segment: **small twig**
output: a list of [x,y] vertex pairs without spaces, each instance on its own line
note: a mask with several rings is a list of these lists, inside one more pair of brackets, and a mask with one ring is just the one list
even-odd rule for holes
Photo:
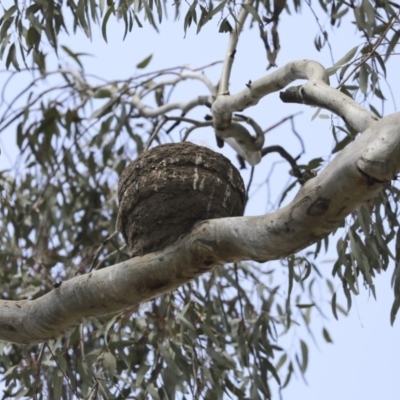
[[267,55],[267,59],[269,63],[266,70],[268,70],[272,67],[276,67],[276,59],[278,54],[280,50],[280,43],[278,31],[277,29],[278,23],[274,21],[271,31],[273,50],[270,46],[268,40],[268,33],[260,23],[259,27],[260,37],[264,45]]
[[189,72],[183,73],[175,72],[171,72],[167,73],[177,75],[176,78],[168,80],[155,83],[154,85],[143,90],[140,94],[142,98],[148,94],[154,91],[159,88],[163,88],[166,86],[174,86],[183,81],[188,79],[199,80],[204,83],[204,84],[208,89],[212,95],[216,95],[215,85],[209,80],[207,76],[199,72],[194,72]]
[[[306,4],[307,4],[310,10],[313,15],[316,22],[322,34],[325,38],[324,32],[325,34],[325,31],[322,26],[316,13],[314,7],[312,7],[311,2],[310,0],[306,0]],[[328,45],[329,50],[332,63],[333,65],[334,63],[334,59],[332,47],[330,42],[328,38],[326,36],[326,42]]]
[[178,109],[184,111],[182,112],[187,112],[195,107],[199,105],[204,105],[209,102],[209,96],[198,96],[195,98],[186,102],[173,102],[164,104],[156,108],[150,108],[143,104],[141,97],[137,94],[133,94],[130,100],[130,102],[135,108],[140,116],[147,118],[153,118],[165,115],[167,112]]
[[117,230],[113,232],[113,233],[103,240],[93,257],[92,261],[90,265],[89,272],[91,272],[96,261],[96,260],[101,252],[105,246],[111,239],[117,235],[118,235],[118,231]]
[[98,392],[98,388],[99,382],[98,384],[98,380],[95,376],[95,383],[94,385],[90,391],[88,396],[88,400],[95,399],[97,398]]
[[300,155],[304,154],[305,153],[305,149],[304,142],[300,135],[297,131],[294,125],[294,117],[298,115],[304,113],[302,112],[297,112],[297,113],[287,116],[271,126],[265,129],[263,132],[265,134],[274,129],[288,120],[290,120],[291,121],[292,131],[295,136],[296,136],[300,143],[301,148],[301,152]]
[[266,155],[271,153],[276,152],[281,155],[284,159],[288,161],[292,168],[292,173],[294,177],[300,178],[302,177],[302,173],[297,164],[295,159],[281,146],[277,145],[272,145],[274,146],[268,146],[262,149],[261,152],[263,158]]
[[183,65],[168,68],[156,71],[150,72],[135,76],[135,79],[139,79],[144,78],[148,76],[153,76],[151,77],[157,76],[168,73],[168,71],[172,72],[176,70],[180,70],[184,69],[196,72],[205,69],[215,66],[215,65],[223,63],[223,61],[222,60],[218,60],[204,65],[204,66],[193,68],[187,65],[181,66]]
[[285,117],[276,123],[265,129],[263,132],[265,134],[274,129],[288,120],[291,119],[300,114],[302,114],[302,112],[297,112],[297,113],[290,115],[286,117]]
[[[229,84],[230,76],[233,64],[239,37],[240,34],[245,22],[248,15],[248,11],[243,7],[240,12],[235,24],[235,27],[230,34],[230,37],[226,54],[223,67],[219,89],[218,95],[223,95],[229,94]],[[254,0],[246,0],[244,3],[251,6]]]
[[208,127],[213,125],[213,122],[211,121],[205,121],[203,122],[199,122],[191,127],[187,128],[187,129],[183,138],[182,141],[185,142],[188,138],[191,132],[195,130],[196,129],[204,127]]
[[195,120],[193,119],[187,118],[184,116],[166,116],[164,117],[168,120],[166,121],[172,120],[170,121],[185,122],[190,123],[196,125],[201,124],[204,122],[202,121]]
[[147,142],[144,148],[144,151],[147,151],[150,147],[152,143],[159,133],[161,129],[168,120],[166,116],[163,116],[162,120],[154,130]]
[[[168,134],[172,132],[178,125],[179,127],[179,125],[181,121],[179,120],[177,120],[166,130],[166,134]],[[183,118],[185,114],[186,113],[182,113],[181,117]]]
[[370,59],[372,58],[377,49],[381,44],[383,40],[388,32],[393,26],[400,14],[400,7],[398,11],[396,14],[393,18],[391,22],[386,28],[385,30],[379,38],[376,43],[372,49],[350,72],[342,81],[337,87],[339,91],[343,86],[354,73],[364,64]]
[[49,345],[48,342],[43,343],[43,345],[47,347],[57,367],[64,377],[73,394],[76,396],[77,396],[77,394],[75,390],[74,390],[72,386],[71,381],[66,373],[60,366],[56,359],[56,358]]
[[98,263],[94,269],[94,270],[98,270],[100,267],[106,260],[119,253],[125,248],[127,247],[126,243],[119,248],[118,249],[111,252],[100,261]]
[[40,379],[39,377],[40,373],[41,363],[44,352],[45,343],[42,343],[40,347],[39,353],[37,359],[35,360],[36,366],[37,364],[37,369],[35,377],[35,386],[36,386],[35,390],[34,399],[37,399],[37,394],[38,384]]
[[202,122],[195,120],[187,118],[185,118],[186,113],[182,113],[181,116],[182,117],[172,117],[166,116],[166,118],[173,120],[175,120],[175,124],[174,122],[166,131],[166,134],[168,134],[178,126],[179,126],[181,122],[186,122],[191,123],[196,125]]
[[[236,261],[234,264],[235,278],[237,287],[238,301],[239,299],[240,310],[242,322],[244,322],[245,319],[244,318],[243,306],[241,292],[241,287],[239,282],[238,273],[238,264]],[[255,167],[251,168],[254,169],[254,168]]]

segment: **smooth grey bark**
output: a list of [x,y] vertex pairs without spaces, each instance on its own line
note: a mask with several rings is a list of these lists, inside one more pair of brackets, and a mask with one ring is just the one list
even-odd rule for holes
[[337,155],[329,165],[317,176],[307,181],[290,204],[271,214],[260,216],[227,218],[202,221],[196,224],[192,231],[172,245],[161,251],[134,258],[125,262],[63,282],[60,287],[33,301],[0,301],[0,340],[18,343],[31,343],[44,341],[61,334],[87,317],[102,315],[126,309],[172,290],[209,271],[219,265],[235,261],[249,260],[262,261],[278,259],[296,252],[329,234],[345,216],[362,204],[375,196],[400,170],[400,113],[395,113],[375,122],[351,144]]

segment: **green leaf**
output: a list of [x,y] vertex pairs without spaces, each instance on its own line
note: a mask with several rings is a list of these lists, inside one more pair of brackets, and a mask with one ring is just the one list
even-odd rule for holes
[[350,50],[339,60],[333,65],[336,66],[341,66],[345,64],[351,60],[355,55],[357,52],[359,46],[357,45]]
[[137,385],[141,385],[143,381],[144,377],[150,368],[151,368],[150,365],[144,364],[142,364],[139,368],[136,377],[136,383]]
[[374,54],[375,58],[379,63],[383,73],[384,77],[385,79],[386,77],[386,68],[385,63],[380,54],[379,54],[375,52]]
[[14,21],[14,18],[10,18],[6,20],[5,20],[2,25],[0,31],[0,38],[5,38],[7,34],[9,28]]
[[200,4],[201,12],[201,16],[198,23],[196,33],[198,34],[201,30],[201,29],[211,18],[211,16],[207,9],[201,5]]
[[161,400],[160,396],[159,395],[154,386],[155,385],[151,383],[147,385],[146,389],[147,391],[151,396],[153,400]]
[[110,376],[113,376],[117,367],[117,361],[115,357],[109,351],[105,353],[103,357],[103,366]]
[[105,41],[106,43],[107,41],[107,24],[111,14],[114,14],[115,11],[113,3],[112,3],[110,7],[108,9],[104,17],[102,25],[102,35]]
[[67,46],[62,45],[61,47],[76,63],[83,69],[84,69],[83,65],[79,59],[79,56],[84,55],[84,53],[75,53],[70,50]]
[[347,302],[347,311],[348,313],[351,308],[352,304],[351,292],[350,294],[349,286],[344,278],[342,281],[342,285],[343,289]]
[[400,39],[400,33],[397,31],[395,31],[395,32],[390,40],[386,50],[386,52],[384,60],[386,62],[393,53],[395,48],[398,43]]
[[184,31],[186,35],[187,28],[191,26],[192,21],[195,21],[196,23],[197,18],[196,11],[197,1],[194,1],[187,11],[184,21]]
[[[85,9],[86,4],[85,0],[79,0],[78,3],[76,10],[76,14],[78,18],[79,23],[87,37],[90,37],[90,30],[88,24],[86,20]],[[49,4],[51,3],[53,2],[49,2]],[[53,29],[52,32],[54,32]]]
[[324,338],[326,342],[330,343],[334,343],[333,342],[328,331],[327,332],[326,328],[323,328],[323,329],[322,333]]
[[181,314],[178,314],[177,317],[177,319],[181,321],[183,325],[184,325],[189,329],[193,331],[195,331],[195,328],[193,324]]
[[315,304],[313,303],[309,303],[311,304],[296,304],[296,307],[301,308],[310,308],[315,306]]
[[94,93],[93,97],[99,99],[106,98],[110,98],[112,95],[113,94],[110,89],[106,88],[101,88]]
[[219,33],[226,33],[226,32],[230,33],[234,30],[226,17],[221,23],[219,29]]
[[134,18],[140,28],[144,27],[143,26],[141,22],[137,16],[135,13]]
[[348,64],[344,66],[341,69],[339,76],[339,81],[343,81],[342,80],[346,72],[349,68],[351,65],[352,64]]
[[359,87],[361,92],[366,96],[368,83],[368,79],[369,73],[366,64],[364,64],[360,67],[359,76]]
[[11,63],[12,63],[15,68],[19,71],[19,65],[16,57],[16,53],[15,44],[13,43],[10,47],[7,57],[6,62],[6,68],[8,69]]
[[61,371],[57,371],[57,372],[53,374],[53,379],[52,381],[53,385],[52,387],[53,391],[52,396],[54,400],[58,400],[61,399],[62,393],[63,374],[62,373]]
[[370,37],[373,28],[376,24],[375,19],[375,11],[370,2],[370,0],[363,0],[362,5],[362,7],[364,11],[367,18],[367,30]]
[[220,4],[212,10],[211,15],[211,17],[215,15],[221,11],[225,7],[228,0],[223,0],[225,1],[220,2]]
[[362,7],[355,7],[354,10],[354,16],[356,21],[357,27],[360,31],[364,29],[365,29],[366,25],[365,20],[365,16]]
[[323,162],[324,161],[323,158],[319,157],[314,159],[313,159],[306,165],[299,165],[299,167],[308,170],[312,170],[318,168]]
[[290,326],[291,316],[290,298],[293,287],[294,273],[294,258],[295,257],[291,256],[288,259],[288,293],[286,301],[286,322],[288,328]]
[[282,386],[282,388],[285,388],[289,383],[290,382],[293,371],[293,364],[290,362],[288,366],[288,370],[286,378]]
[[283,353],[279,360],[275,368],[277,372],[285,363],[287,359],[287,354],[285,353],[284,355]]
[[155,0],[157,11],[159,23],[163,22],[162,21],[163,14],[162,7],[162,2],[159,0]]
[[390,322],[393,327],[396,317],[397,313],[400,307],[400,296],[398,295],[397,294],[393,303],[390,314]]
[[145,69],[143,68],[147,67],[151,60],[153,55],[151,54],[142,61],[136,65],[136,68],[141,69]]
[[16,5],[12,5],[8,10],[4,12],[4,13],[0,19],[0,24],[3,23],[9,19],[18,9]]
[[172,372],[178,376],[184,375],[183,374],[183,373],[179,367],[178,367],[173,359],[170,354],[167,348],[164,347],[164,345],[159,345],[158,348],[163,358],[167,365],[167,368]]
[[104,0],[99,0],[100,15],[102,16],[103,14],[106,1]]
[[304,374],[307,368],[308,364],[308,348],[306,344],[302,339],[300,342],[301,345],[302,361],[300,368],[303,374]]
[[214,350],[212,347],[208,347],[206,351],[210,356],[218,365],[219,367],[223,369],[230,370],[236,366],[235,361],[224,351],[219,350],[219,351]]
[[382,116],[376,108],[371,104],[369,104],[370,109],[377,117],[382,118]]
[[46,70],[46,65],[44,53],[33,50],[33,57],[34,61],[39,68],[42,74],[44,74]]
[[[263,22],[260,17],[256,9],[249,4],[245,3],[243,4],[240,5],[247,11],[247,12],[251,14],[256,21],[260,24],[263,25]],[[240,26],[239,29],[241,28]]]
[[281,382],[278,374],[275,368],[267,358],[264,358],[262,364],[265,364],[267,370],[269,370],[275,379],[279,386],[281,386]]
[[319,107],[314,113],[311,118],[311,122],[312,121],[318,116],[322,109]]
[[153,16],[152,10],[146,0],[142,0],[142,4],[144,5],[146,17],[147,17],[150,23],[154,28],[158,33],[158,29],[155,23]]
[[98,21],[97,8],[96,0],[89,0],[90,9],[91,13],[92,20],[96,23]]
[[334,316],[336,320],[338,320],[337,309],[336,310],[337,304],[337,294],[336,291],[333,295],[331,303],[332,311]]

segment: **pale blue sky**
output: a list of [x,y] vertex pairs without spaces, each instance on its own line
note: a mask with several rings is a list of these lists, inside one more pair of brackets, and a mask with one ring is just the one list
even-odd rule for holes
[[[389,322],[389,315],[392,299],[390,284],[390,272],[376,280],[378,303],[364,291],[354,301],[350,316],[336,321],[331,314],[329,303],[324,309],[330,320],[324,322],[315,312],[312,327],[318,340],[319,349],[312,344],[307,333],[298,332],[310,343],[309,367],[306,375],[308,387],[301,378],[293,379],[288,388],[283,391],[283,398],[290,400],[374,400],[378,398],[386,400],[397,400],[399,396],[396,383],[398,378],[397,362],[400,358],[400,345],[399,322],[392,328]],[[95,31],[92,43],[81,34],[71,37],[64,37],[59,41],[77,52],[87,52],[96,56],[84,59],[87,72],[92,72],[107,79],[119,79],[134,75],[136,64],[152,53],[154,57],[147,71],[189,63],[195,67],[224,58],[228,35],[218,33],[217,20],[210,22],[197,36],[194,29],[189,30],[185,39],[183,31],[183,17],[179,22],[164,21],[158,34],[147,25],[142,29],[135,29],[122,43],[123,27],[111,23],[108,32],[108,44],[104,43],[100,31]],[[246,111],[264,127],[271,125],[282,118],[298,111],[304,111],[296,120],[296,126],[306,143],[307,154],[301,160],[305,162],[319,155],[328,156],[333,143],[329,120],[317,119],[310,122],[315,110],[305,106],[282,104],[277,93],[262,100],[259,105]],[[280,28],[282,49],[278,57],[278,63],[280,67],[288,61],[307,58],[316,60],[328,67],[332,64],[328,51],[317,52],[312,43],[319,28],[305,5],[302,15],[284,16]],[[241,90],[244,84],[265,74],[267,62],[264,49],[256,31],[246,29],[240,40],[230,84],[231,93]],[[329,31],[336,61],[359,41],[350,24],[335,32]],[[298,142],[291,133],[290,125],[286,124],[266,137],[266,144],[280,144],[295,155],[299,152]],[[258,191],[251,201],[247,214],[259,214],[268,211],[266,188]],[[272,198],[276,198],[287,182],[288,177],[286,164],[282,164],[281,170],[272,178]],[[198,84],[186,83],[175,94],[175,98],[184,100],[206,93]],[[400,98],[400,82],[397,77],[400,63],[394,59],[388,66],[388,74],[398,105]],[[208,130],[197,130],[192,140],[216,148],[212,133]],[[259,183],[265,180],[271,165],[271,160],[278,160],[278,156],[270,158],[257,167],[255,179]],[[335,251],[333,246],[332,252],[320,258],[329,262],[319,264],[320,270],[328,276],[331,272]],[[12,131],[0,133],[1,144],[13,158],[15,149],[8,139],[14,135]],[[322,323],[328,329],[335,344],[325,344],[321,335]],[[220,69],[217,65],[209,75],[215,83],[219,79]],[[394,112],[393,105],[387,104],[386,113]],[[6,164],[3,153],[0,157],[0,168]],[[0,75],[0,85],[4,76]]]

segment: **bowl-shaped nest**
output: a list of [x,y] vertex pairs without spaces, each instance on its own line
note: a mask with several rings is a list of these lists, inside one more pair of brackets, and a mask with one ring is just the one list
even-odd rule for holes
[[186,142],[159,146],[143,153],[135,160],[128,165],[121,175],[118,188],[119,208],[118,227],[130,249],[133,257],[161,249],[173,243],[183,234],[187,233],[197,221],[208,219],[243,215],[246,196],[243,181],[238,171],[226,157],[205,147]]

